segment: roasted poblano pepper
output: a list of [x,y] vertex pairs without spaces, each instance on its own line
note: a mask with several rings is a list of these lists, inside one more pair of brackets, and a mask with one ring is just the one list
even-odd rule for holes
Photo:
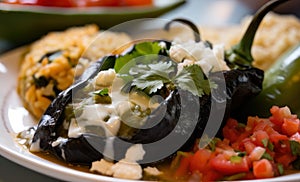
[[289,50],[274,63],[269,69],[265,71],[265,77],[263,83],[263,89],[261,93],[256,97],[250,100],[244,109],[244,112],[248,113],[248,115],[257,115],[263,117],[269,117],[269,111],[272,106],[276,105],[281,107],[288,106],[293,113],[300,114],[300,102],[296,99],[299,95],[300,91],[300,74],[299,70],[300,66],[300,44],[299,44]]
[[[255,33],[259,24],[266,13],[275,6],[283,2],[283,0],[276,0],[271,2],[260,11],[257,14],[250,25],[240,44],[231,51],[226,54],[226,60],[228,64],[232,69],[228,71],[222,71],[210,73],[209,77],[218,85],[225,79],[226,89],[216,89],[215,94],[206,93],[199,97],[186,90],[175,88],[171,91],[160,104],[146,119],[145,125],[152,125],[156,122],[155,126],[147,128],[135,129],[130,136],[122,137],[123,136],[113,137],[100,136],[92,133],[84,133],[77,137],[70,138],[65,135],[66,129],[62,126],[65,118],[64,113],[66,106],[72,102],[72,94],[79,92],[88,84],[89,80],[95,77],[99,71],[114,68],[119,64],[118,56],[110,56],[102,58],[89,67],[80,78],[70,87],[66,90],[61,92],[58,96],[51,104],[42,117],[37,127],[33,140],[32,146],[37,145],[41,150],[50,152],[69,163],[76,164],[89,165],[94,161],[102,158],[107,145],[114,149],[114,159],[117,160],[124,158],[126,151],[131,144],[142,143],[146,153],[141,163],[145,163],[158,162],[151,160],[151,154],[157,154],[157,161],[162,160],[169,156],[160,155],[161,151],[168,150],[172,147],[182,150],[186,149],[190,149],[196,138],[201,137],[208,122],[215,122],[216,126],[220,125],[224,121],[242,105],[244,101],[257,94],[261,91],[264,72],[263,71],[252,67],[251,47]],[[167,41],[158,41],[167,45],[155,54],[167,56],[171,43]],[[130,52],[126,52],[122,55],[129,55],[133,54],[139,44],[135,44]],[[220,118],[215,118],[218,114],[219,110],[224,110],[224,115]],[[158,146],[149,145],[158,141],[163,141]],[[213,45],[207,43],[208,48]],[[217,106],[225,106],[225,108],[220,108]],[[209,114],[214,111],[216,114]],[[196,41],[201,41],[199,37]],[[175,143],[175,147],[170,145]]]

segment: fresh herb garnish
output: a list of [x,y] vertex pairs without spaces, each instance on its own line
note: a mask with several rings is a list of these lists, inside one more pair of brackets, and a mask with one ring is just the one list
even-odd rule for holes
[[265,152],[262,156],[261,159],[266,159],[272,161],[273,159],[273,158],[269,153]]
[[274,146],[270,141],[269,139],[264,139],[263,138],[262,143],[265,148],[267,148],[271,151],[275,150],[274,149]]
[[209,94],[211,88],[216,88],[216,85],[209,82],[209,80],[205,78],[205,76],[200,66],[195,64],[189,66],[185,66],[182,71],[177,74],[175,74],[177,70],[177,65],[171,61],[167,62],[160,61],[152,64],[142,64],[134,66],[130,69],[128,74],[122,74],[121,77],[126,76],[128,79],[132,75],[131,85],[139,89],[144,90],[148,94],[156,93],[160,89],[164,86],[168,88],[173,88],[178,87],[184,90],[190,91],[193,94],[200,97],[205,94]]
[[292,155],[297,156],[297,155],[300,156],[300,143],[296,141],[292,140],[288,141],[290,142],[290,146],[292,154]]
[[200,66],[195,64],[189,66],[185,66],[181,72],[175,77],[174,82],[175,80],[175,85],[179,86],[182,89],[190,91],[192,94],[200,97],[207,93],[207,95],[210,93],[211,89],[215,89],[217,86],[217,85],[205,78],[205,76]]
[[166,47],[160,45],[160,42],[144,42],[136,44],[133,48],[133,50],[126,54],[120,56],[116,58],[114,69],[123,80],[127,82],[126,89],[121,89],[127,91],[133,86],[144,91],[145,93],[149,94],[156,93],[158,90],[163,88],[164,86],[170,90],[173,90],[176,86],[184,90],[190,91],[193,95],[201,97],[205,94],[209,94],[212,89],[217,87],[214,83],[210,82],[205,76],[200,66],[196,65],[185,66],[180,73],[177,72],[177,64],[171,61],[167,55],[159,55],[163,52],[166,53]]
[[149,55],[158,55],[159,51],[160,53],[163,48],[159,44],[159,42],[144,42],[136,44],[131,52],[127,54],[119,56],[116,60],[116,62],[114,68],[117,73],[126,65],[127,68],[129,68],[135,65],[136,65],[135,58],[142,56]]
[[136,86],[138,88],[142,90],[144,90],[149,94],[157,92],[157,90],[162,88],[165,84],[173,84],[172,78],[169,75],[175,72],[175,66],[171,61],[169,62],[159,62],[155,64],[137,65],[131,69],[130,70],[130,74],[134,77],[132,81],[132,86]]
[[282,175],[284,174],[284,168],[282,164],[278,163],[277,166],[279,174]]
[[96,95],[103,96],[105,96],[109,95],[109,89],[107,88],[103,88],[105,89],[102,89],[93,93]]
[[93,93],[94,95],[94,97],[93,98],[96,104],[111,104],[112,102],[112,100],[110,96],[109,95],[109,89],[107,88],[103,88],[105,89],[102,89]]
[[242,157],[238,156],[231,156],[230,158],[230,162],[233,163],[241,163],[242,161]]

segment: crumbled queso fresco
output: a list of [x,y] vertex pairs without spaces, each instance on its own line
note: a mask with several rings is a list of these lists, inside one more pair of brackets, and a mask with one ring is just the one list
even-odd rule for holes
[[213,49],[207,48],[203,42],[198,42],[192,41],[182,42],[179,40],[175,40],[172,44],[171,48],[170,49],[170,57],[175,61],[178,63],[178,68],[179,72],[184,66],[189,65],[196,64],[200,66],[204,72],[206,74],[208,74],[211,70],[212,72],[224,70],[229,70],[229,68],[224,60],[224,45],[219,44],[215,45],[214,45]]
[[137,161],[142,160],[145,153],[145,152],[141,144],[137,144],[132,146],[128,149],[126,153],[125,158],[116,163],[115,164],[104,159],[102,159],[98,161],[93,162],[90,171],[99,173],[105,175],[107,175],[119,178],[130,179],[141,179],[143,171],[141,166],[137,163]]

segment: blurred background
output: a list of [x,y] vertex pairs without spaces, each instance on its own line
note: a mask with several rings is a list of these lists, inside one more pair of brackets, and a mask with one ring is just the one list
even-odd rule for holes
[[[106,29],[123,22],[139,18],[154,18],[156,17],[169,19],[177,17],[182,17],[187,18],[199,25],[207,25],[220,26],[238,23],[243,17],[252,13],[269,0],[212,0],[208,1],[202,0],[0,0],[0,53],[11,49],[20,46],[27,44],[41,37],[50,31],[64,30],[69,27],[93,23],[97,24],[102,29]],[[299,8],[300,4],[300,0],[291,0],[275,10],[282,13],[293,13],[300,16]]]

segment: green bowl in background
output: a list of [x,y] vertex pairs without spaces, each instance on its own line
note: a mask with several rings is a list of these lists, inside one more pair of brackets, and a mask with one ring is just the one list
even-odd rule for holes
[[72,26],[80,26],[88,24],[97,24],[102,29],[106,29],[113,26],[130,20],[142,18],[155,18],[177,7],[185,2],[185,0],[154,0],[154,5],[150,6],[132,7],[100,7],[78,8],[59,8],[53,7],[31,6],[25,5],[5,4],[0,2],[0,41],[10,45],[17,46],[23,45],[31,42],[37,39],[51,31],[57,31],[65,29]]

